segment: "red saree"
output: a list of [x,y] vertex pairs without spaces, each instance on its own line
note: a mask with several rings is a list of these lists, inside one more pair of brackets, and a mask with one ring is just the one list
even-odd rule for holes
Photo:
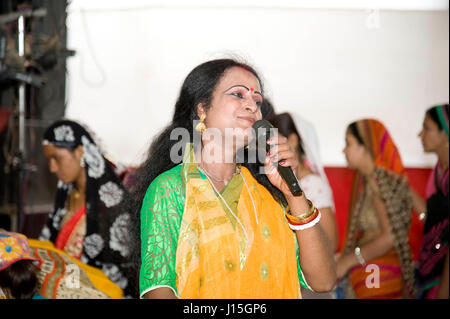
[[80,259],[83,249],[83,243],[86,232],[86,208],[87,207],[83,206],[63,225],[56,239],[55,246],[59,249],[65,251],[69,255],[75,258]]

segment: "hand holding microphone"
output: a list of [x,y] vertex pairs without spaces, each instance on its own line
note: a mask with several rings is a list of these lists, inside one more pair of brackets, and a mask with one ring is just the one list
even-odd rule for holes
[[[291,167],[292,166],[296,169],[297,165],[294,153],[290,148],[286,138],[278,135],[278,140],[272,142],[270,146],[267,142],[270,137],[270,129],[274,128],[271,123],[265,120],[258,120],[253,125],[256,134],[257,142],[261,143],[264,142],[266,146],[266,152],[268,152],[265,165],[268,165],[271,159],[276,158],[277,160],[276,167],[279,174],[279,178],[274,174],[268,174],[269,181],[280,189],[284,193],[289,192],[296,196],[301,196],[303,192],[295,175]],[[282,179],[288,187],[288,189],[283,190],[283,186]],[[276,147],[276,154],[271,153],[275,149],[272,147]],[[258,148],[263,146],[259,145]]]

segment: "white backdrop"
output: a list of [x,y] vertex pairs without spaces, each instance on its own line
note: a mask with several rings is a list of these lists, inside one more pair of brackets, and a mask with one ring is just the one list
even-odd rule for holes
[[68,59],[67,102],[66,116],[87,123],[103,141],[103,146],[113,159],[129,165],[136,165],[140,163],[152,137],[170,121],[174,104],[182,82],[190,70],[205,60],[237,54],[245,59],[263,75],[267,95],[272,99],[277,112],[292,111],[300,114],[316,126],[321,144],[322,159],[325,165],[343,166],[346,162],[343,153],[345,128],[350,122],[363,117],[375,117],[385,123],[398,146],[406,167],[430,167],[435,161],[434,156],[424,154],[417,135],[420,130],[425,110],[432,105],[449,102],[449,26],[448,1],[411,1],[407,6],[404,1],[360,1],[356,7],[355,1],[276,1],[227,1],[170,1],[160,2],[151,0],[117,1],[101,1],[73,0],[68,11],[68,48],[76,50],[76,56]]

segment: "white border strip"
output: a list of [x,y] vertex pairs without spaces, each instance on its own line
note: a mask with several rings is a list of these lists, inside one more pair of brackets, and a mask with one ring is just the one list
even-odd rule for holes
[[393,10],[414,11],[449,11],[449,0],[342,0],[338,1],[334,0],[280,0],[276,1],[270,0],[173,0],[129,0],[125,2],[121,0],[101,0],[93,1],[73,0],[69,7],[70,11],[95,11],[99,12],[106,11],[133,11],[160,8],[243,8],[294,9],[365,9]]
[[154,286],[143,291],[140,295],[140,299],[143,299],[143,297],[146,293],[155,289],[163,287],[167,287],[171,289],[174,293],[177,298],[181,298],[180,297],[177,293],[173,287],[166,285],[156,285],[158,286]]

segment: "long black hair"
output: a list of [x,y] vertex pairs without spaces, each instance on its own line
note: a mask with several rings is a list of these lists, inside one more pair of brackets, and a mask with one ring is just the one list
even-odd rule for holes
[[305,155],[302,138],[298,131],[294,121],[292,117],[289,113],[285,112],[286,113],[274,114],[270,115],[267,119],[272,125],[278,129],[279,133],[287,138],[292,134],[296,134],[298,141],[298,151],[300,155],[300,158],[303,158]]
[[[426,111],[426,115],[427,115],[435,122],[438,127],[439,130],[442,131],[444,129],[442,124],[439,118],[438,112],[437,108],[441,105],[437,105],[438,106],[433,106]],[[446,113],[448,119],[449,116],[449,104],[444,104],[440,106],[442,106],[442,108]]]
[[355,138],[359,144],[365,146],[363,139],[360,134],[357,127],[357,121],[350,123],[347,128],[347,129],[352,136],[355,137]]
[[[171,123],[160,132],[153,141],[147,153],[147,158],[135,173],[135,181],[131,187],[131,192],[126,204],[132,216],[130,234],[135,237],[130,248],[133,253],[133,262],[138,270],[140,266],[140,212],[144,196],[150,184],[157,176],[181,163],[181,158],[178,163],[173,161],[170,156],[172,147],[181,141],[171,139],[171,134],[174,129],[180,128],[187,129],[192,144],[194,130],[193,121],[199,119],[197,112],[197,106],[201,103],[206,110],[210,107],[214,91],[226,71],[233,67],[240,67],[250,72],[258,79],[263,93],[263,87],[261,79],[255,70],[248,64],[231,59],[219,59],[206,62],[193,69],[188,75],[183,83],[175,105],[175,109]],[[249,163],[243,162],[243,166],[247,167],[258,182],[267,188],[279,203],[288,205],[282,193],[270,183],[266,175],[258,173],[262,163]],[[270,111],[268,105],[263,103],[261,109],[264,118]]]
[[0,272],[0,287],[9,291],[12,296],[16,299],[30,299],[38,292],[39,286],[38,276],[37,274],[39,270],[33,263],[31,260],[19,260]]

